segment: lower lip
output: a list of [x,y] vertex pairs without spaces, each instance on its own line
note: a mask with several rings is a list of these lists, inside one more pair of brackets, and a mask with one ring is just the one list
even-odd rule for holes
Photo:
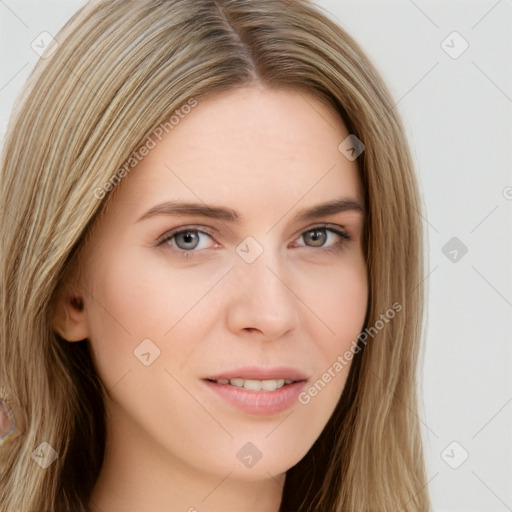
[[249,390],[229,384],[222,384],[210,381],[204,381],[207,386],[231,404],[245,412],[257,415],[270,415],[282,412],[290,408],[297,400],[298,396],[305,385],[307,381],[302,381],[291,383],[273,391],[253,391]]

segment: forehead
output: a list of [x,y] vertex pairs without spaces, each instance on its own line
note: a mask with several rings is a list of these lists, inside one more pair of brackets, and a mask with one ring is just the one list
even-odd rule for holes
[[180,199],[226,204],[243,211],[244,207],[257,202],[261,205],[289,207],[299,199],[310,202],[343,195],[362,202],[363,196],[356,163],[347,159],[337,147],[349,134],[338,114],[328,105],[309,93],[290,89],[271,90],[259,87],[248,87],[225,92],[204,98],[167,133],[158,138],[153,135],[154,147],[123,181],[118,199],[144,208],[156,202]]

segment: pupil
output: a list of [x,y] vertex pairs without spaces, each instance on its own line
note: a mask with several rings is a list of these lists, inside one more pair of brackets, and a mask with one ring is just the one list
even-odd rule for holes
[[[198,237],[196,233],[192,232],[187,232],[179,234],[176,240],[176,244],[182,249],[192,249],[196,247],[198,242]],[[180,240],[182,240],[185,246],[180,246]]]
[[309,232],[308,235],[310,239],[313,243],[312,245],[315,246],[321,246],[325,243],[326,239],[326,234],[325,230],[319,230],[314,230]]

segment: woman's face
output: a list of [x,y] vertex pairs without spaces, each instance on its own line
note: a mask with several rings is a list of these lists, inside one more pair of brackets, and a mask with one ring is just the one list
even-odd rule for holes
[[[83,321],[100,378],[109,391],[108,426],[113,442],[140,462],[150,456],[155,463],[185,472],[203,472],[243,480],[279,478],[303,457],[321,433],[341,395],[350,366],[333,372],[334,366],[363,328],[368,296],[367,272],[362,244],[364,217],[363,193],[355,161],[348,160],[337,147],[350,134],[332,110],[307,93],[251,87],[231,91],[202,100],[160,141],[153,136],[156,145],[122,181],[106,213],[96,224],[82,255]],[[317,380],[317,394],[307,391]],[[331,379],[322,378],[330,370]]]

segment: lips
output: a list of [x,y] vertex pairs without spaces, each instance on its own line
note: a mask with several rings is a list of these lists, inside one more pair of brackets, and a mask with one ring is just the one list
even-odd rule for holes
[[255,415],[272,415],[287,410],[297,402],[297,396],[304,387],[308,379],[305,374],[296,368],[284,367],[263,368],[259,367],[244,367],[223,372],[203,379],[207,387],[230,404],[240,410]]

